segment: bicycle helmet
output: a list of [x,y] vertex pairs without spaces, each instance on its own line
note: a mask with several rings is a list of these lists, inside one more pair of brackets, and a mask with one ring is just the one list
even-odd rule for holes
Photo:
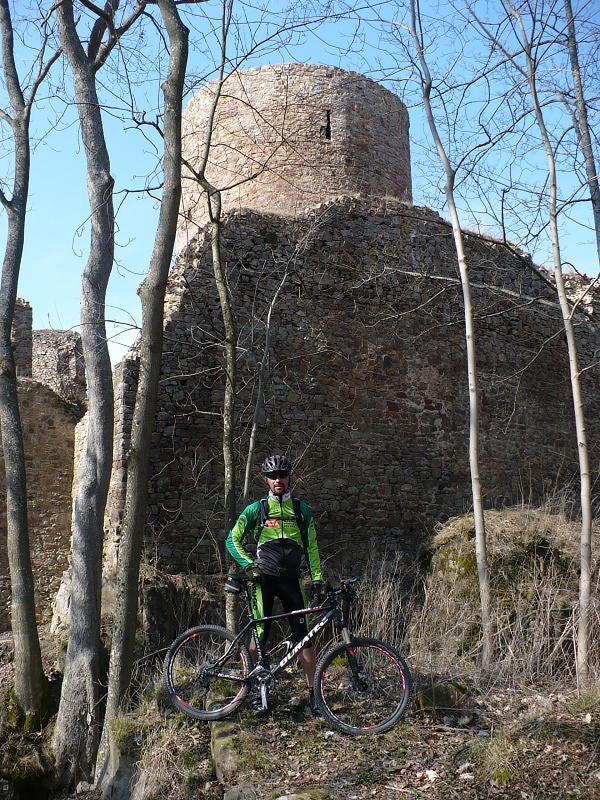
[[292,467],[292,463],[288,457],[284,455],[272,455],[265,459],[262,465],[261,470],[263,474],[266,474],[279,471],[291,472]]

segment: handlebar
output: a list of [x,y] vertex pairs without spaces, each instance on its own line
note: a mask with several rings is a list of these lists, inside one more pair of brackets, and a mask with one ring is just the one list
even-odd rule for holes
[[343,596],[350,601],[356,600],[357,594],[357,590],[355,584],[361,580],[357,577],[352,577],[354,578],[341,579],[339,585],[331,587],[330,591],[336,596],[342,595]]
[[[343,595],[349,600],[355,599],[357,593],[355,584],[360,581],[360,577],[353,577],[340,580],[339,584],[335,585],[324,582],[323,593],[335,596]],[[248,582],[249,578],[245,572],[239,573],[232,573],[227,576],[224,587],[226,592],[237,594],[240,592],[243,584]]]

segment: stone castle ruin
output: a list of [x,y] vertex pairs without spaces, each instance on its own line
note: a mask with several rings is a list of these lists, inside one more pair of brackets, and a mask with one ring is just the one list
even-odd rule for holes
[[[330,67],[288,64],[240,71],[226,82],[217,111],[207,174],[214,186],[224,187],[222,253],[237,324],[238,384],[236,443],[239,466],[245,463],[268,327],[269,341],[264,404],[257,413],[258,435],[251,498],[262,496],[258,465],[272,451],[287,452],[296,463],[294,487],[314,508],[321,546],[330,570],[357,569],[370,557],[410,559],[438,521],[470,508],[468,402],[462,297],[450,225],[433,212],[412,205],[407,110],[395,95],[361,75]],[[482,481],[487,506],[536,501],[577,481],[577,459],[566,350],[560,312],[551,280],[515,247],[477,235],[466,236],[475,308],[481,402]],[[160,401],[153,440],[146,559],[166,572],[200,573],[222,569],[223,507],[222,425],[224,337],[220,303],[213,275],[205,200],[190,175],[184,173],[180,251],[168,285]],[[108,539],[112,557],[117,551],[126,472],[126,454],[137,372],[135,349],[122,365],[117,383],[122,401]],[[593,469],[598,469],[599,375],[595,366],[599,340],[596,317],[581,312],[577,324]],[[196,167],[201,156],[214,84],[209,84],[189,102],[184,115],[184,156]]]
[[[289,64],[278,67],[260,67],[231,75],[224,85],[214,118],[207,177],[217,188],[228,187],[223,192],[223,210],[245,209],[291,217],[328,199],[346,195],[390,197],[411,202],[411,184],[408,111],[398,97],[362,75],[328,66]],[[204,152],[208,121],[217,83],[212,82],[200,89],[186,107],[182,129],[184,158],[198,168]],[[183,180],[182,219],[178,239],[178,250],[187,245],[208,220],[206,197],[197,183],[184,169]]]
[[[450,225],[433,211],[412,205],[407,110],[395,95],[361,75],[331,67],[287,64],[240,71],[227,80],[217,111],[207,174],[213,185],[224,189],[221,251],[236,320],[238,376],[235,443],[240,483],[254,419],[258,423],[251,498],[260,498],[264,488],[258,476],[260,462],[269,452],[287,452],[296,464],[293,489],[313,506],[323,556],[330,574],[359,570],[369,558],[410,560],[438,522],[470,508],[468,401],[462,295]],[[225,344],[219,296],[213,274],[205,201],[190,175],[185,173],[179,248],[167,291],[159,401],[152,443],[145,560],[164,573],[213,574],[224,568],[222,425]],[[487,506],[538,501],[577,484],[577,456],[566,350],[560,311],[550,277],[514,246],[471,233],[465,235],[474,302],[481,403],[481,477]],[[135,345],[115,371],[115,458],[106,524],[106,572],[114,568],[123,514],[129,440],[138,374],[138,354]],[[593,474],[599,466],[600,379],[596,365],[600,338],[593,303],[580,305],[576,318]],[[190,101],[184,113],[184,156],[194,166],[200,160],[214,84],[209,84]],[[56,536],[57,562],[42,565],[50,589],[58,584],[67,559],[70,506],[65,492],[64,515],[55,521],[41,518],[33,536]],[[72,440],[64,435],[64,473],[61,488],[71,484],[73,459]],[[256,409],[260,363],[265,362],[264,403]],[[45,387],[57,404],[53,419],[57,431],[60,401],[57,385]],[[56,367],[64,377],[67,359],[57,357]],[[41,610],[48,609],[48,595],[42,595]]]
[[[15,310],[12,336],[18,380],[19,403],[25,448],[29,511],[28,516],[33,570],[36,577],[36,597],[40,619],[47,619],[62,576],[67,567],[70,547],[71,497],[72,490],[76,424],[82,416],[86,395],[86,386],[80,335],[70,331],[43,330],[33,331],[33,312],[28,302],[18,300]],[[3,461],[0,457],[0,586],[0,631],[10,627],[10,581],[6,548],[6,493]]]

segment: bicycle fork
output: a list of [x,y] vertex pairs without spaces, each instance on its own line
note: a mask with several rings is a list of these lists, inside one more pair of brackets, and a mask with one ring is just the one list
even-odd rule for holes
[[361,673],[350,633],[347,627],[345,625],[341,631],[342,638],[347,647],[347,653],[348,661],[356,689],[360,692],[366,691],[367,685]]

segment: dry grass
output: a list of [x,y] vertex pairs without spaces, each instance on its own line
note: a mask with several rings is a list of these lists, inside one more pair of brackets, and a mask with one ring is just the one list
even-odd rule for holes
[[167,796],[170,800],[180,800],[196,796],[196,791],[202,790],[201,797],[211,797],[215,779],[210,754],[210,729],[183,715],[174,713],[164,706],[162,687],[159,682],[154,696],[148,697],[132,711],[117,718],[113,726],[113,736],[123,756],[135,762],[138,788],[146,800],[161,800]]
[[[491,511],[486,514],[488,559],[492,591],[492,612],[494,660],[493,673],[486,676],[495,680],[546,683],[553,680],[576,681],[575,647],[578,601],[579,524],[549,510],[520,507],[501,512]],[[450,521],[436,533],[425,558],[427,569],[412,595],[414,604],[409,625],[410,656],[413,662],[426,672],[464,676],[476,675],[480,641],[479,595],[472,516],[464,516]],[[598,601],[593,604],[590,650],[592,672],[597,673],[600,666],[600,625]],[[400,618],[405,620],[406,606],[399,597]]]
[[350,620],[351,631],[357,635],[371,636],[385,641],[402,651],[406,650],[410,620],[416,612],[414,590],[416,586],[413,570],[409,570],[400,556],[395,556],[384,563],[378,562],[369,562],[359,586],[359,603],[353,608]]
[[[477,668],[480,651],[480,608],[473,515],[466,515],[450,520],[436,531],[427,549],[421,552],[418,565],[407,565],[400,555],[369,563],[359,585],[359,601],[349,612],[351,632],[386,640],[408,658],[415,672],[427,676],[444,676],[461,681],[495,681],[509,685],[568,681],[570,685],[577,685],[575,654],[577,627],[580,523],[570,520],[564,508],[549,503],[545,508],[518,507],[486,513],[487,550],[492,592],[494,667],[485,677]],[[600,604],[597,597],[598,567],[594,565],[595,595],[593,600],[590,639],[591,674],[600,674]],[[599,536],[594,532],[593,552],[597,552]]]

